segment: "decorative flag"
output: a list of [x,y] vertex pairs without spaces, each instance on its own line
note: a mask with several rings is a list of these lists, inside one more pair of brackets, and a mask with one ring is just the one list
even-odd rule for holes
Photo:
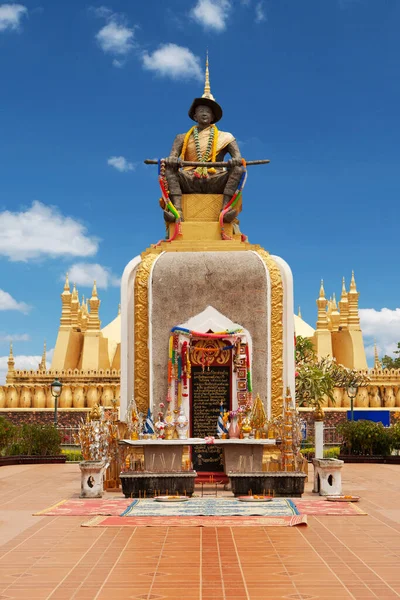
[[147,434],[151,435],[155,434],[155,429],[152,414],[150,408],[148,408],[148,411],[144,427],[144,433]]
[[228,431],[225,426],[223,418],[224,412],[224,407],[222,402],[221,401],[220,410],[220,411],[217,422],[217,436],[221,438],[223,434],[227,434],[229,432]]

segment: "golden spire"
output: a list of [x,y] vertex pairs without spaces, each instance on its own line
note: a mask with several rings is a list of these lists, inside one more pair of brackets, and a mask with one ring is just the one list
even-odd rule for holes
[[342,280],[342,288],[341,299],[347,298],[347,293],[345,283],[345,277],[343,277]]
[[319,293],[319,297],[316,301],[318,309],[318,314],[316,326],[317,330],[329,330],[329,322],[326,310],[328,303],[325,296],[325,292],[323,282],[321,278],[321,284]]
[[352,274],[350,286],[350,292],[357,292],[356,284],[354,275],[354,271],[353,269]]
[[381,369],[382,367],[382,365],[379,359],[378,351],[376,343],[376,340],[374,340],[374,369]]
[[8,360],[7,365],[8,365],[8,369],[6,377],[6,383],[8,384],[13,382],[14,376],[15,366],[15,362],[13,354],[13,349],[12,342],[10,342],[10,348]]
[[342,281],[342,287],[341,298],[339,302],[340,319],[339,326],[340,330],[347,330],[348,326],[348,296],[345,283],[345,279],[343,276]]
[[301,309],[300,305],[298,308],[298,317],[301,318],[302,318]]
[[46,340],[44,340],[44,344],[42,357],[41,361],[39,365],[39,369],[40,371],[44,371],[47,369],[46,362],[46,348],[47,350],[46,344]]
[[210,85],[209,70],[208,51],[207,49],[206,61],[205,80],[204,93],[202,96],[203,98],[207,98],[211,100],[215,100],[215,99],[211,93]]
[[99,311],[100,301],[98,297],[97,290],[96,279],[93,284],[92,295],[89,301],[90,310],[87,327],[87,331],[100,331],[101,323],[99,319]]
[[334,292],[332,299],[332,305],[331,303],[332,308],[330,318],[332,327],[332,331],[338,331],[340,326],[340,313],[339,313],[336,299],[336,295]]
[[72,295],[70,291],[70,286],[69,282],[68,273],[66,273],[65,283],[63,291],[61,295],[62,305],[62,309],[60,323],[60,327],[65,330],[70,328],[71,324],[71,309]]
[[73,285],[73,290],[71,296],[71,324],[74,329],[77,329],[79,325],[79,311],[80,307],[79,302],[79,298],[78,291],[77,291],[75,283]]
[[14,364],[13,347],[13,346],[12,342],[10,342],[9,359],[8,363],[12,362]]
[[355,279],[354,274],[353,270],[351,279],[350,288],[348,294],[348,323],[349,329],[354,330],[360,330],[360,324],[359,309],[358,304],[359,294],[357,291]]

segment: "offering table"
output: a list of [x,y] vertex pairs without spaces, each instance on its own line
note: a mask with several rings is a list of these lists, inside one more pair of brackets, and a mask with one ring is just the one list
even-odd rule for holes
[[144,459],[144,467],[145,471],[154,472],[161,472],[182,471],[182,464],[183,448],[186,446],[201,444],[205,443],[204,439],[198,438],[189,438],[187,439],[171,439],[173,440],[157,439],[121,440],[120,444],[135,447],[143,447]]
[[228,475],[231,472],[245,472],[249,473],[262,471],[262,467],[264,446],[273,446],[277,443],[275,439],[257,439],[250,438],[246,439],[215,439],[214,444],[223,447],[225,473]]
[[157,439],[122,440],[120,444],[127,447],[143,447],[144,459],[144,471],[125,471],[120,474],[123,492],[126,497],[144,498],[159,495],[177,494],[191,497],[194,490],[194,484],[197,474],[194,470],[183,468],[182,464],[183,448],[189,445],[196,445],[205,441],[200,438],[191,438],[187,439],[175,439],[171,440]]

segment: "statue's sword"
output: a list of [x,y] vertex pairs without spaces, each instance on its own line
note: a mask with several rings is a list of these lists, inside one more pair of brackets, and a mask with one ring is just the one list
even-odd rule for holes
[[[178,166],[187,167],[185,166],[196,167],[205,167],[210,168],[214,167],[218,168],[225,167],[229,167],[231,163],[227,162],[204,162],[182,161],[181,160],[178,162]],[[262,160],[246,161],[246,166],[252,166],[257,165],[266,164],[270,163],[270,160]],[[152,159],[148,159],[144,160],[145,164],[153,165],[157,165],[159,161]]]

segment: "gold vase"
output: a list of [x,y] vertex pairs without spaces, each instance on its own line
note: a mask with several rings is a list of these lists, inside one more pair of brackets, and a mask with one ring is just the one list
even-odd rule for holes
[[324,419],[324,412],[321,406],[317,406],[314,410],[313,414],[314,420],[315,421],[323,421]]

